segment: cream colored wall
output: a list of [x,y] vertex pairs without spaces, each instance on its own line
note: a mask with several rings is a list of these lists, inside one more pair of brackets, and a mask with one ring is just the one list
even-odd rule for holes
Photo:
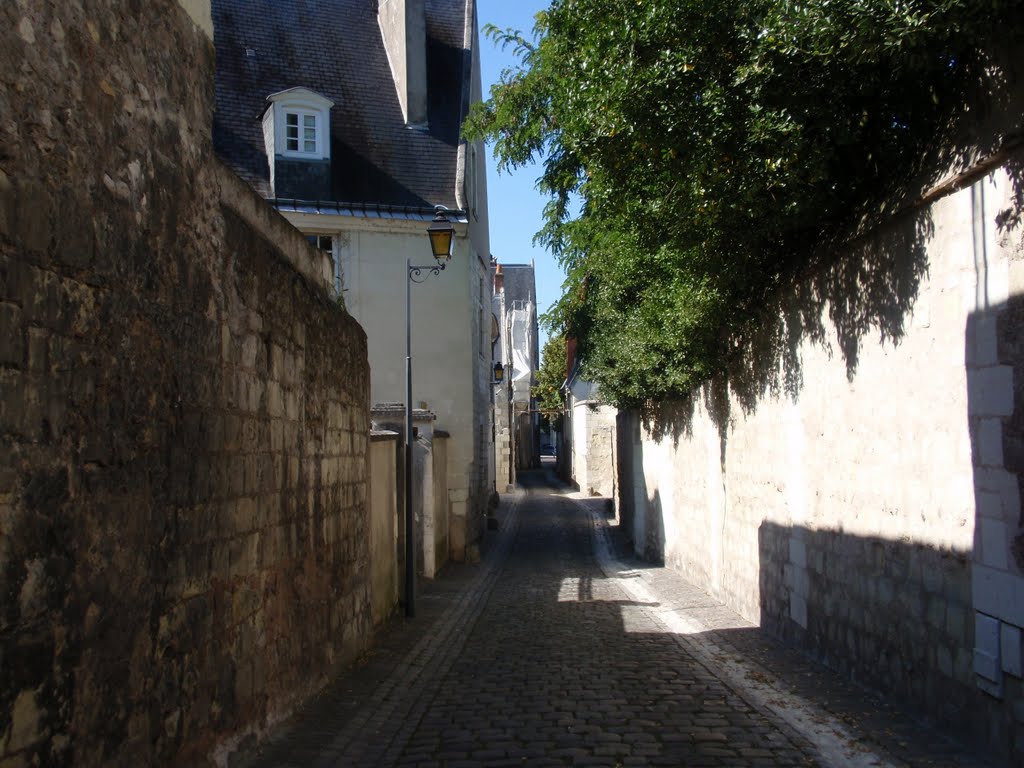
[[589,382],[577,379],[570,389],[569,400],[572,460],[572,479],[584,493],[611,497],[615,495],[615,445],[616,409],[601,402],[597,386]]
[[448,561],[450,550],[449,544],[448,493],[446,480],[447,474],[447,455],[449,439],[438,434],[434,434],[432,443],[433,485],[431,491],[433,495],[436,520],[434,527],[434,534],[430,543],[433,548],[433,560],[437,568],[441,567]]
[[369,467],[370,481],[368,485],[369,530],[370,540],[369,562],[371,573],[371,603],[374,626],[378,626],[389,617],[397,603],[399,595],[397,561],[397,502],[396,467],[398,434],[390,431],[372,434],[369,456]]
[[[477,403],[483,374],[478,341],[475,337],[480,261],[471,248],[466,224],[458,224],[452,259],[441,274],[428,276],[423,283],[411,285],[413,398],[416,408],[422,403],[437,415],[435,427],[450,434],[447,459],[450,517],[455,527],[463,526],[470,512],[474,473],[475,443],[482,411],[487,405]],[[434,264],[426,234],[427,221],[357,219],[352,217],[287,213],[287,218],[303,232],[331,234],[335,237],[335,252],[344,274],[343,298],[347,309],[366,331],[371,372],[371,403],[405,402],[406,306],[405,288],[407,259],[417,266]],[[451,530],[452,557],[463,559],[467,536],[465,530]]]
[[[673,448],[671,436],[659,441],[647,433],[642,444],[645,496],[651,508],[661,509],[665,562],[686,572],[755,622],[759,619],[758,530],[766,522],[788,527],[841,531],[846,536],[871,537],[969,554],[974,547],[975,506],[964,332],[971,313],[1005,302],[1009,290],[1009,253],[998,244],[994,213],[1007,207],[1010,190],[1004,174],[993,174],[976,185],[989,199],[990,216],[984,234],[990,261],[980,280],[975,259],[972,189],[965,189],[934,204],[931,214],[936,230],[927,245],[928,269],[899,345],[875,343],[870,335],[863,341],[855,374],[851,380],[838,350],[834,327],[828,347],[804,342],[800,348],[804,384],[795,400],[783,394],[763,398],[752,413],[745,414],[734,396],[731,401],[731,420],[723,440],[702,397],[691,425],[692,433]],[[636,527],[637,542],[651,537],[656,515]]]
[[[805,342],[800,347],[804,383],[798,396],[764,396],[753,413],[744,414],[734,396],[730,402],[730,423],[722,435],[710,415],[706,397],[699,402],[688,434],[674,446],[672,436],[657,440],[648,432],[642,441],[643,481],[636,498],[647,510],[637,514],[633,533],[639,549],[662,541],[667,562],[757,623],[762,606],[759,532],[765,525],[802,532],[792,537],[792,571],[786,574],[792,620],[806,629],[808,591],[803,538],[825,531],[843,537],[955,553],[974,561],[975,605],[979,611],[1001,611],[992,595],[1024,593],[1024,583],[1009,564],[1008,551],[1020,518],[1020,496],[1015,477],[1002,468],[1001,425],[1013,412],[1013,369],[997,364],[995,320],[985,318],[1024,291],[1024,268],[1019,260],[1021,231],[1000,231],[996,215],[1012,208],[1013,187],[1005,172],[996,171],[934,204],[929,211],[934,230],[927,242],[928,269],[898,345],[880,342],[869,333],[862,341],[855,374],[849,379],[833,327],[826,347]],[[1000,620],[1022,625],[1024,610],[1006,609]],[[978,428],[978,456],[972,456],[971,424]],[[966,337],[970,322],[978,327],[977,338]]]
[[[864,251],[834,267],[841,271],[862,256],[870,266],[883,248],[895,246],[896,260],[919,258],[898,246],[920,242],[919,287],[910,291],[895,278],[901,268],[884,262],[876,274],[860,273],[848,302],[856,309],[870,290],[893,305],[886,323],[903,322],[896,344],[874,327],[859,329],[859,355],[851,372],[841,352],[835,307],[824,308],[825,343],[799,343],[801,384],[789,391],[764,392],[746,412],[735,395],[703,390],[686,428],[657,435],[646,431],[624,464],[638,484],[624,491],[624,519],[629,518],[637,551],[663,560],[753,622],[759,622],[882,689],[905,699],[1001,754],[1024,755],[1014,714],[1024,705],[1024,534],[1021,518],[1021,434],[1024,309],[1024,233],[1014,182],[1000,169],[964,181],[964,186],[864,237]],[[913,298],[900,306],[890,296],[902,290]],[[908,225],[917,236],[902,241]]]

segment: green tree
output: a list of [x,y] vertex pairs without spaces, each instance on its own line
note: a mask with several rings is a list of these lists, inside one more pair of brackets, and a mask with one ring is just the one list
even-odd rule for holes
[[464,129],[469,137],[491,140],[501,168],[517,167],[537,157],[545,160],[538,188],[550,197],[540,241],[556,253],[568,275],[564,295],[545,319],[549,326],[575,337],[587,374],[609,400],[622,406],[681,396],[727,365],[772,295],[792,281],[811,260],[812,246],[837,236],[892,196],[895,184],[916,173],[927,150],[942,140],[984,70],[982,51],[990,30],[1018,23],[1019,3],[987,0],[558,0],[537,16],[534,36],[488,28],[490,37],[517,50],[522,66],[505,71],[486,102],[473,109]]
[[537,408],[544,412],[543,416],[551,426],[560,431],[564,404],[561,388],[567,376],[566,344],[564,335],[559,334],[549,337],[543,348],[540,368],[537,372],[536,383],[532,389],[532,394],[537,400]]

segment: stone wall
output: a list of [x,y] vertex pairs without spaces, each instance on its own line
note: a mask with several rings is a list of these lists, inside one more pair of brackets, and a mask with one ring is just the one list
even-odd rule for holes
[[644,421],[635,413],[619,417],[620,513],[639,553],[664,561],[753,621],[811,650],[828,663],[921,709],[1014,765],[1024,760],[1024,701],[1021,684],[1021,627],[1024,623],[1024,590],[1020,490],[1024,472],[1020,435],[1024,433],[1024,351],[1020,345],[1024,283],[1024,229],[1021,225],[1022,153],[998,131],[993,152],[949,175],[901,213],[864,234],[781,300],[739,368],[696,394],[692,402],[664,406]]
[[405,490],[398,487],[398,468],[404,459],[403,445],[400,441],[401,434],[387,430],[373,430],[371,434],[370,469],[370,561],[372,586],[372,612],[374,624],[379,625],[390,617],[399,600],[399,578],[398,563],[403,554],[398,552],[399,532],[404,525],[404,520],[398,520],[398,500]]
[[[424,486],[424,492],[433,494],[433,539],[424,543],[425,558],[433,563],[433,572],[427,575],[435,576],[449,560],[450,549],[449,542],[450,529],[447,478],[448,450],[450,437],[448,433],[441,430],[434,430],[431,445],[430,454],[432,487]],[[433,552],[429,551],[432,544]]]
[[365,334],[324,287],[330,268],[289,226],[217,163],[212,154],[213,50],[208,36],[175,1],[16,1],[0,5],[0,463],[0,761],[5,765],[202,765],[223,758],[239,741],[277,719],[321,686],[329,672],[367,647],[371,629],[366,492],[368,376]]
[[616,409],[601,402],[597,386],[590,382],[576,380],[570,389],[567,406],[566,428],[571,437],[571,480],[581,491],[590,495],[614,496],[616,483]]

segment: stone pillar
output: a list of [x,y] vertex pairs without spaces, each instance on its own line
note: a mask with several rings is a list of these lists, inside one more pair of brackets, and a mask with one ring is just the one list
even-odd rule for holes
[[[432,544],[435,533],[433,462],[432,455],[433,426],[436,416],[431,410],[415,408],[412,415],[414,436],[413,455],[413,510],[419,545],[417,549],[417,573],[429,577],[434,577],[437,567]],[[404,445],[404,433],[405,405],[400,403],[375,404],[371,410],[374,429],[389,430],[397,433],[400,437],[400,444]],[[406,468],[400,464],[396,476],[399,514],[398,559],[400,569],[404,574],[405,530],[404,526],[406,502],[404,495]]]

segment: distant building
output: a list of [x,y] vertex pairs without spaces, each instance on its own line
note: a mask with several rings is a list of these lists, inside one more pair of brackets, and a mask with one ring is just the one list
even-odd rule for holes
[[464,142],[459,133],[470,103],[481,98],[476,0],[392,0],[379,4],[365,0],[212,0],[217,61],[214,141],[219,156],[285,217],[334,259],[336,287],[346,306],[367,332],[372,403],[405,402],[406,263],[433,264],[425,232],[437,204],[457,212],[455,254],[444,273],[412,288],[414,404],[437,415],[435,427],[450,434],[447,476],[450,555],[458,560],[471,556],[484,527],[487,497],[493,485],[491,423],[490,269],[485,168],[481,145]]
[[616,477],[616,408],[603,402],[597,385],[582,378],[574,339],[567,343],[568,376],[564,388],[566,403],[564,418],[563,449],[559,459],[559,471],[564,479],[573,483],[582,491],[591,495],[614,497]]
[[494,403],[495,447],[495,478],[499,491],[515,484],[519,470],[539,466],[539,421],[532,389],[536,382],[536,373],[539,367],[539,348],[535,274],[534,264],[501,264],[494,261],[493,266],[493,307],[496,326],[493,356],[503,364],[504,382],[495,386]]

